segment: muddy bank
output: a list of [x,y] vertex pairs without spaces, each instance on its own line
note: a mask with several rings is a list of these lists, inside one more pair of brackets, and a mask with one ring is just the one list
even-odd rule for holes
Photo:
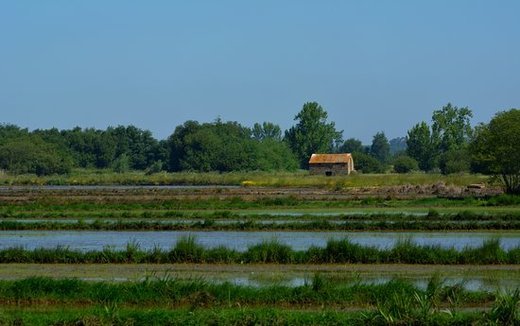
[[238,198],[248,201],[257,200],[261,198],[280,198],[291,197],[298,200],[351,200],[371,198],[398,199],[412,199],[433,197],[448,198],[483,197],[501,194],[502,190],[497,187],[474,187],[447,185],[442,182],[430,185],[411,185],[368,187],[354,187],[334,189],[314,188],[280,188],[258,187],[229,187],[215,186],[195,187],[173,186],[167,187],[163,186],[131,187],[127,186],[95,187],[66,186],[26,187],[19,186],[13,187],[0,187],[0,201],[5,203],[22,202],[31,202],[43,199],[58,202],[62,198],[70,202],[90,201],[107,203],[112,202],[150,202],[177,199],[195,200],[200,199],[229,199]]

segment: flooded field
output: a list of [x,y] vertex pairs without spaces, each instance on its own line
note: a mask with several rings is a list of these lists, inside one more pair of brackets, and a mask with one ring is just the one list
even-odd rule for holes
[[190,235],[195,237],[198,243],[207,248],[222,246],[240,251],[246,250],[248,246],[275,239],[290,246],[295,250],[305,250],[312,246],[324,247],[328,240],[348,238],[353,242],[366,246],[373,246],[381,248],[393,247],[398,240],[411,239],[419,245],[436,245],[446,248],[453,247],[460,250],[466,247],[478,247],[486,240],[499,237],[502,249],[508,250],[520,246],[520,231],[508,232],[287,232],[208,231],[133,231],[123,232],[101,231],[34,231],[0,231],[0,249],[12,247],[22,247],[28,249],[43,248],[53,248],[57,246],[65,246],[71,249],[86,250],[102,250],[106,245],[116,249],[122,249],[130,242],[138,243],[140,248],[148,250],[156,246],[165,249],[171,249],[180,238]]

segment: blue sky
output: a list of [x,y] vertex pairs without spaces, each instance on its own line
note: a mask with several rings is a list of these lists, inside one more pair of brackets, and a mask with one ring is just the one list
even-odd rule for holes
[[212,121],[218,117],[251,126],[254,122],[271,121],[285,129],[294,124],[293,119],[306,101],[317,101],[328,111],[329,117],[344,133],[345,138],[355,137],[368,144],[376,132],[384,131],[389,138],[406,135],[406,131],[417,122],[430,120],[432,111],[450,102],[458,106],[469,106],[474,112],[473,123],[486,122],[498,111],[520,106],[520,1],[398,1],[312,1],[296,0],[274,1],[100,1],[96,0],[28,1],[0,1],[0,121],[30,128],[71,128],[75,126],[103,128],[110,126],[132,124],[152,131],[157,138],[166,138],[176,126],[187,120]]

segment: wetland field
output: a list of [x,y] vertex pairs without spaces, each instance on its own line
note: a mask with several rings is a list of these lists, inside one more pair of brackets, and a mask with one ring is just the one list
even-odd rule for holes
[[163,182],[103,182],[101,176],[73,183],[68,180],[4,180],[0,195],[0,324],[108,325],[173,324],[313,324],[519,324],[520,274],[520,198],[506,195],[492,185],[470,186],[486,181],[477,176],[435,180],[430,176],[413,176],[403,181],[393,177],[361,176],[340,179],[298,176],[247,176],[247,180],[235,175],[188,175],[172,176]]

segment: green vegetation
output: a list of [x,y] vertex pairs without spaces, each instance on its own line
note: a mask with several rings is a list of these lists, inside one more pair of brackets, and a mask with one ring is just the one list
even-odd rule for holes
[[468,171],[470,166],[469,143],[471,139],[473,131],[470,124],[470,119],[473,115],[471,110],[466,107],[459,108],[449,103],[441,109],[434,111],[432,115],[432,123],[431,130],[425,122],[416,125],[408,131],[407,145],[407,154],[419,162],[419,167],[423,170],[428,171],[435,168],[439,168],[444,174],[448,174]]
[[[309,175],[307,171],[289,172],[259,172],[261,171],[219,173],[215,172],[197,173],[184,172],[170,173],[163,172],[150,174],[145,171],[132,171],[124,173],[116,173],[110,170],[75,169],[67,175],[37,176],[33,174],[17,175],[0,174],[0,185],[234,185],[238,186],[247,181],[251,181],[251,186],[270,187],[315,187],[336,189],[356,187],[375,187],[405,185],[430,185],[442,183],[449,185],[466,186],[473,183],[486,183],[490,178],[486,176],[475,174],[447,175],[419,173],[409,174],[355,174],[348,176],[340,176],[332,178],[324,176]],[[373,167],[368,168],[380,169],[380,165],[375,159],[365,154],[357,154],[367,156],[371,162],[375,162]],[[363,168],[363,162],[355,161],[359,163]]]
[[413,171],[417,171],[419,169],[418,164],[418,162],[414,159],[410,157],[405,155],[402,155],[393,160],[394,171],[397,173],[409,173]]
[[331,153],[342,141],[342,132],[336,131],[334,122],[327,123],[327,113],[317,102],[309,102],[304,104],[302,110],[295,116],[294,120],[299,122],[294,126],[286,131],[285,137],[290,147],[295,154],[302,168],[307,168],[310,156],[314,153]]
[[[131,324],[135,325],[156,324],[224,324],[239,325],[262,324],[344,324],[363,325],[410,324],[433,325],[488,324],[513,325],[519,323],[518,306],[518,291],[510,294],[494,294],[486,292],[468,292],[458,285],[447,286],[435,277],[430,280],[425,290],[417,288],[408,283],[398,280],[379,285],[347,284],[334,284],[317,274],[307,284],[294,288],[279,286],[256,288],[234,285],[229,283],[213,284],[200,280],[177,280],[169,277],[145,279],[141,282],[126,282],[114,284],[99,282],[90,283],[74,279],[54,280],[46,278],[31,278],[18,281],[0,281],[0,299],[4,304],[0,321],[4,323],[77,325],[82,324]],[[317,307],[327,303],[327,309],[293,310],[294,306]],[[458,308],[491,305],[491,309],[479,309],[463,312]],[[352,307],[344,312],[330,309],[338,306]],[[78,304],[84,307],[80,310],[73,307]],[[32,308],[24,308],[25,304],[31,304]],[[16,304],[17,308],[11,308],[9,304]]]
[[[383,130],[375,135],[370,147],[353,138],[342,143],[342,134],[327,118],[327,112],[316,102],[306,103],[295,118],[296,124],[285,132],[271,122],[255,123],[252,128],[218,119],[210,123],[188,121],[181,125],[165,140],[155,140],[149,131],[130,126],[109,127],[105,130],[75,128],[71,130],[29,130],[10,125],[0,125],[0,185],[9,186],[0,188],[0,230],[336,230],[520,230],[520,195],[498,195],[501,182],[508,193],[519,194],[519,110],[498,113],[488,125],[470,128],[471,109],[447,105],[433,112],[431,128],[424,122],[411,128],[406,138],[387,139]],[[503,249],[498,238],[484,241],[480,246],[460,249],[418,245],[411,239],[399,240],[393,247],[383,248],[360,245],[348,239],[330,239],[325,246],[298,250],[275,239],[235,250],[227,247],[207,248],[191,236],[180,238],[173,247],[144,249],[135,240],[122,249],[110,247],[85,252],[64,247],[28,249],[17,247],[0,249],[0,263],[6,263],[4,274],[20,279],[22,267],[32,271],[34,264],[46,264],[53,278],[38,277],[16,280],[0,280],[0,324],[114,325],[145,324],[354,324],[452,325],[469,324],[520,325],[518,309],[520,292],[500,293],[467,290],[462,283],[448,285],[435,275],[425,289],[397,279],[381,284],[368,284],[353,276],[356,265],[371,271],[376,266],[393,266],[395,272],[413,268],[430,270],[451,268],[453,274],[467,273],[474,265],[497,278],[505,277],[496,271],[514,273],[520,264],[520,247]],[[280,283],[257,287],[200,279],[147,276],[142,280],[144,266],[168,268],[210,270],[246,268],[251,275],[259,269],[278,272],[341,269],[333,278],[315,274],[299,286],[284,286]],[[312,176],[296,168],[306,168],[310,153],[353,153],[357,174],[341,177]],[[74,269],[91,266],[112,269],[142,268],[132,282],[91,282],[67,278],[55,272],[55,264]],[[137,187],[133,185],[224,185],[233,187],[195,187],[191,188]],[[94,187],[10,187],[14,185],[90,185]],[[494,175],[494,177],[465,173],[470,171]],[[100,187],[100,185],[132,185],[128,187]],[[350,278],[344,278],[348,267]],[[390,174],[391,165],[397,174]]]
[[373,138],[372,144],[370,148],[370,154],[375,158],[382,164],[388,163],[390,156],[390,146],[388,140],[383,132],[378,132]]
[[[386,173],[389,169],[388,164],[395,160],[394,168],[399,174],[419,169],[429,172],[439,171],[446,175],[470,172],[482,172],[499,176],[507,193],[520,193],[518,158],[515,153],[519,153],[517,134],[520,127],[517,109],[498,113],[488,125],[481,125],[473,130],[469,121],[473,114],[470,108],[453,106],[449,103],[433,113],[431,127],[422,121],[410,129],[406,138],[395,138],[389,142],[383,131],[376,133],[369,148],[353,137],[342,143],[342,131],[336,131],[334,122],[327,122],[327,112],[316,102],[305,103],[295,118],[297,124],[286,131],[283,138],[280,127],[270,122],[255,123],[251,129],[236,122],[223,122],[219,119],[212,123],[189,121],[175,128],[174,133],[166,140],[155,140],[149,131],[130,126],[109,127],[105,130],[75,128],[71,130],[54,129],[29,131],[13,125],[0,125],[0,182],[8,184],[178,184],[239,184],[246,181],[253,181],[250,185],[303,186],[367,186],[367,184],[350,184],[344,180],[327,182],[317,179],[257,182],[248,178],[204,177],[204,181],[159,173],[164,170],[172,172],[188,172],[294,171],[299,166],[305,169],[311,153],[325,153],[352,152],[359,172],[368,173]],[[77,169],[97,169],[98,177],[78,178]],[[396,185],[397,181],[375,185]],[[34,176],[53,176],[49,178],[39,178]],[[136,174],[128,171],[143,171]],[[411,180],[397,182],[403,184]],[[409,157],[401,156],[405,152]],[[299,173],[299,179],[305,174]]]
[[443,248],[439,246],[423,246],[416,244],[411,240],[399,240],[394,247],[386,249],[355,244],[348,239],[336,240],[329,240],[324,248],[312,247],[304,251],[296,251],[276,240],[266,241],[250,247],[245,251],[241,252],[223,247],[208,249],[197,243],[193,237],[188,237],[180,239],[171,250],[166,250],[156,247],[151,250],[141,250],[138,243],[129,243],[125,250],[117,250],[107,247],[100,251],[84,251],[73,250],[66,247],[44,248],[29,250],[14,247],[0,250],[0,263],[184,263],[188,262],[203,263],[292,263],[296,264],[323,263],[397,263],[420,264],[520,264],[520,246],[507,251],[501,248],[499,239],[486,240],[480,247],[468,248],[459,251],[452,248]]
[[[93,190],[40,191],[36,189],[28,193],[23,190],[19,192],[15,191],[3,196],[0,208],[0,217],[21,219],[26,218],[171,218],[179,217],[188,218],[237,218],[241,216],[248,218],[269,218],[271,212],[282,217],[289,217],[295,213],[314,215],[333,213],[339,218],[350,220],[361,214],[360,219],[374,219],[380,217],[384,219],[410,219],[411,213],[423,214],[437,210],[438,216],[429,216],[439,220],[514,220],[518,218],[520,197],[507,195],[479,198],[472,197],[456,198],[439,198],[431,197],[412,199],[394,199],[382,197],[373,197],[339,200],[326,195],[320,198],[312,191],[308,193],[301,191],[293,195],[277,196],[268,193],[264,196],[251,197],[250,193],[237,189],[240,192],[212,190],[208,192],[200,191],[162,191],[152,188],[146,189],[113,191],[109,189]],[[339,193],[332,193],[335,197]],[[24,199],[20,202],[21,195]]]
[[181,126],[177,127],[167,142],[169,154],[168,169],[172,171],[198,171],[205,172],[212,171],[227,172],[231,171],[260,170],[266,171],[279,170],[295,170],[298,166],[297,162],[289,148],[281,139],[270,133],[274,133],[277,126],[265,124],[266,131],[257,126],[256,134],[253,139],[251,130],[235,122],[222,122],[218,120],[213,123],[200,124],[194,121],[188,121]]
[[91,222],[80,220],[76,222],[64,220],[58,221],[0,221],[0,230],[88,230],[111,231],[245,231],[466,231],[489,230],[520,230],[520,220],[512,221],[498,219],[489,221],[464,221],[456,220],[452,221],[440,220],[424,220],[413,219],[408,221],[385,219],[380,216],[373,220],[367,220],[359,221],[360,215],[354,220],[340,222],[317,219],[307,221],[303,220],[297,220],[293,222],[279,221],[257,221],[241,217],[241,221],[227,223],[226,219],[220,220],[209,218],[198,221],[189,222],[183,221],[178,222],[168,219],[160,221],[148,221],[144,220],[132,221],[127,221],[120,219],[115,221],[99,219]]
[[184,306],[207,307],[226,307],[232,305],[250,306],[271,305],[296,306],[302,305],[317,306],[326,303],[333,306],[344,305],[354,306],[369,305],[375,306],[386,301],[395,294],[402,298],[409,297],[412,301],[415,294],[422,296],[431,296],[437,306],[447,306],[455,302],[460,305],[493,303],[498,297],[492,293],[481,291],[467,291],[460,284],[449,286],[430,279],[431,289],[422,290],[405,281],[395,279],[383,284],[339,283],[330,281],[316,273],[313,278],[301,286],[292,287],[277,285],[262,287],[255,287],[236,285],[227,282],[220,284],[199,280],[178,280],[167,275],[162,277],[147,277],[143,281],[111,283],[105,282],[91,282],[74,279],[65,279],[55,280],[50,278],[36,277],[12,281],[0,280],[0,300],[5,303],[21,305],[25,303],[36,302],[40,304],[51,303],[71,304],[76,303],[109,305],[109,304],[164,307],[180,307]]
[[474,167],[477,171],[490,173],[499,177],[504,185],[506,192],[514,194],[520,194],[520,152],[518,148],[520,145],[520,110],[513,109],[509,111],[497,113],[488,125],[482,125],[477,128],[477,134],[475,140],[472,144],[474,148]]

